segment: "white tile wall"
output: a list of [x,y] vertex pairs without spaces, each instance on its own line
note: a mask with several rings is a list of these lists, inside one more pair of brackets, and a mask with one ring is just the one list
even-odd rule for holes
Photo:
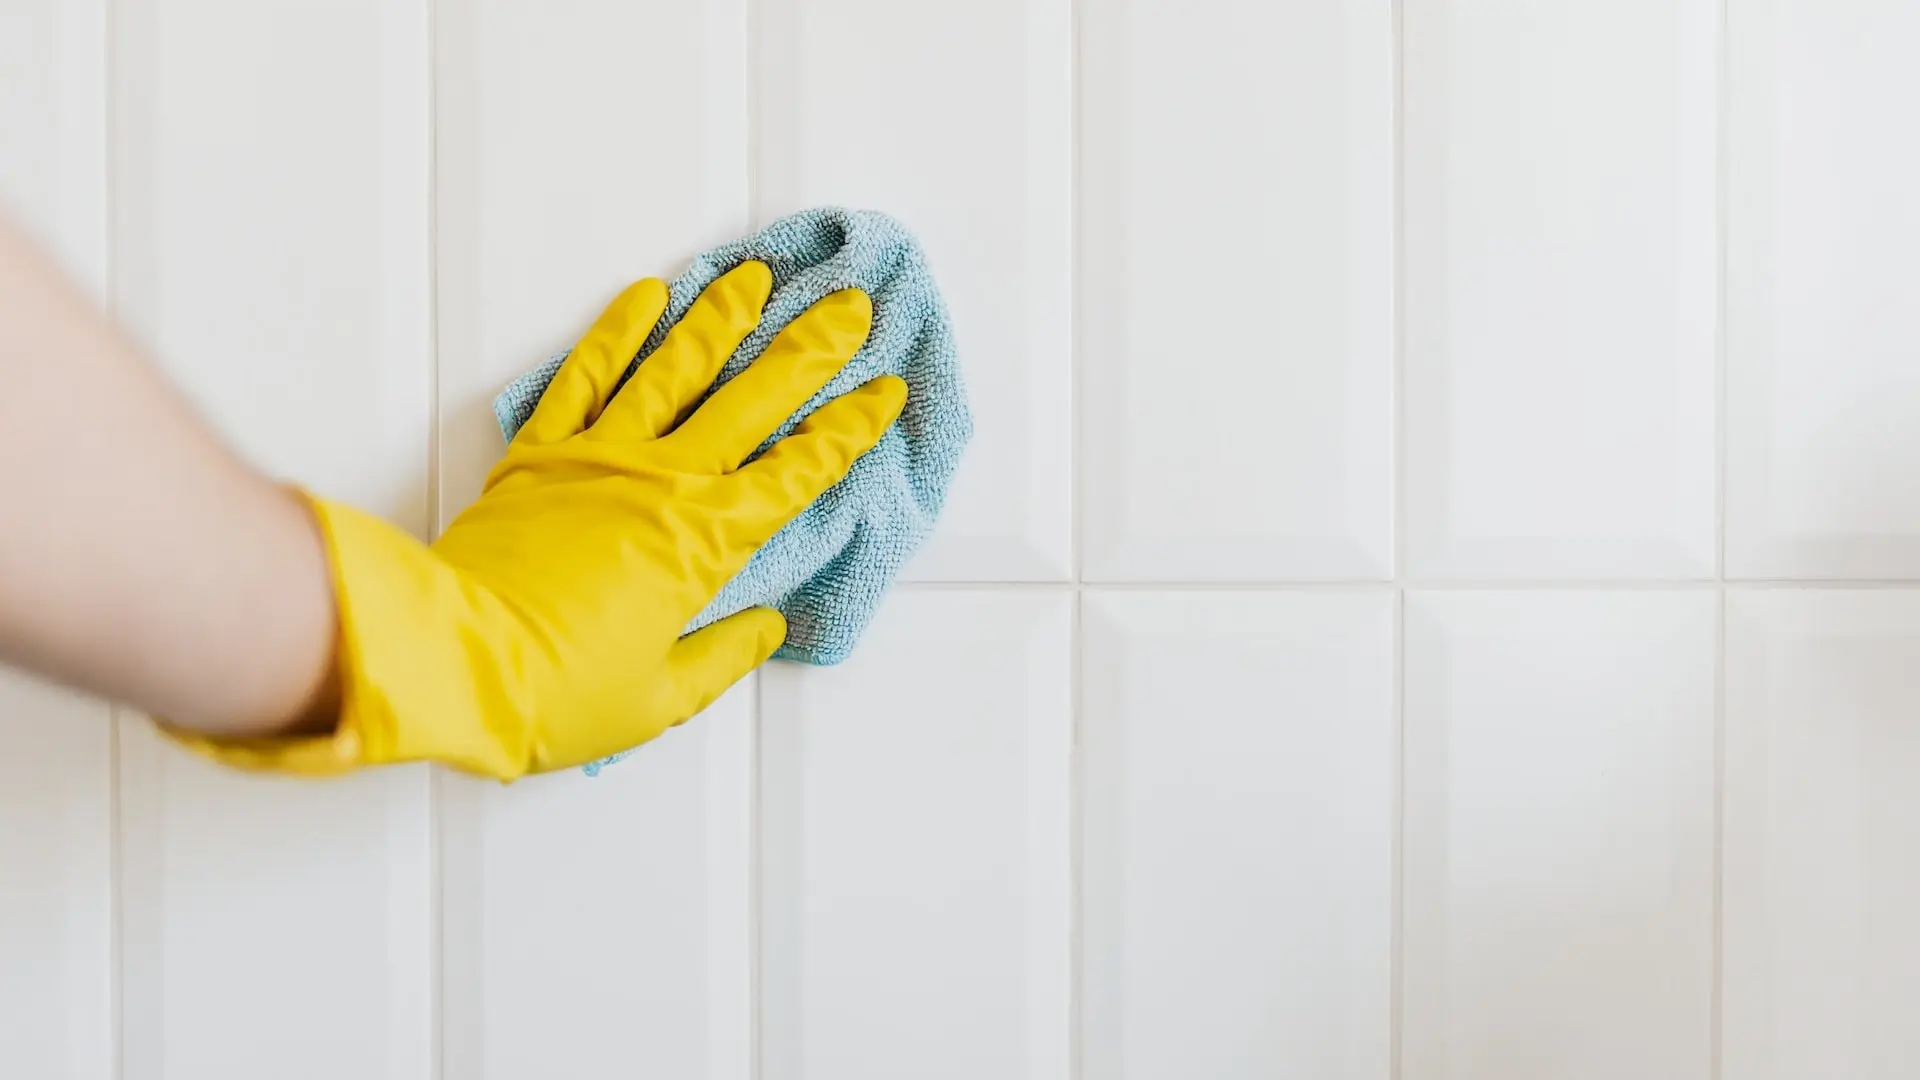
[[[425,531],[431,422],[428,44],[425,12],[376,0],[272,9],[240,0],[130,0],[115,5],[111,291],[117,309],[227,437],[267,468]],[[427,771],[411,767],[331,785],[278,784],[219,771],[159,742],[142,721],[129,717],[120,746],[122,1051],[125,1077],[152,1080],[234,1075],[424,1077],[432,1067],[433,924]]]
[[1353,594],[1090,593],[1085,601],[1083,777],[1083,1074],[1093,1080],[1306,1075],[1329,1080],[1377,1080],[1388,1075],[1391,1039],[1397,756],[1394,680],[1396,598],[1383,590]]
[[104,705],[19,677],[0,673],[0,737],[7,749],[0,757],[0,923],[0,1052],[10,1074],[104,1080],[114,1075],[113,926],[114,919],[110,709]]
[[1058,581],[1070,578],[1070,380],[1073,36],[1071,0],[993,0],[915,5],[908,16],[894,0],[760,0],[755,41],[755,218],[761,222],[808,206],[840,204],[883,209],[909,223],[924,242],[954,319],[976,421],[969,468],[956,479],[941,530],[908,572],[916,579],[948,581]]
[[11,0],[0,12],[0,193],[11,215],[60,258],[68,272],[97,296],[105,296],[107,261],[106,0]]
[[1171,4],[1164,0],[1090,0],[1082,7],[1081,346],[1086,577],[1102,581],[1379,579],[1392,577],[1394,81],[1391,4]]
[[1728,5],[1729,67],[1726,314],[1728,331],[1727,570],[1740,578],[1910,578],[1920,574],[1920,484],[1901,481],[1920,473],[1920,443],[1911,420],[1920,410],[1920,365],[1907,324],[1920,298],[1920,278],[1908,269],[1920,226],[1912,195],[1920,181],[1920,144],[1907,125],[1888,125],[1890,102],[1913,99],[1920,77],[1904,45],[1920,32],[1920,8],[1893,0],[1735,0]]
[[[490,402],[507,380],[573,342],[621,287],[642,276],[670,274],[694,251],[743,232],[748,224],[747,20],[744,0],[690,4],[648,0],[621,4],[438,3],[435,8],[438,522],[448,521],[473,498],[503,445]],[[753,728],[750,685],[719,702],[701,724],[674,732],[647,759],[623,763],[595,782],[559,777],[512,789],[447,775],[440,788],[442,1073],[469,1080],[604,1074],[614,1062],[686,1080],[744,1080],[751,1075],[750,800]]]
[[1836,1076],[1890,1080],[1920,1073],[1920,1047],[1910,1022],[1920,989],[1920,869],[1912,840],[1920,828],[1920,739],[1913,720],[1920,712],[1920,688],[1911,676],[1920,658],[1920,591],[1739,591],[1728,598],[1724,892],[1725,1076],[1730,1080],[1797,1080]]
[[1049,1080],[1066,1074],[1070,1041],[1070,771],[1073,604],[1064,594],[932,593],[898,597],[875,624],[871,645],[840,669],[775,667],[764,676],[760,776],[762,1074],[770,1080],[875,1080],[910,1075],[936,1080]]
[[[0,1070],[21,1075],[106,1080],[114,1075],[113,927],[112,709],[0,670]],[[12,0],[0,9],[0,203],[95,296],[104,296],[106,269],[105,4],[51,0]]]
[[448,778],[442,789],[442,1006],[446,1075],[481,1078],[597,1075],[611,1059],[643,1062],[649,1073],[701,1080],[744,1080],[752,1075],[750,762],[754,686],[733,689],[695,724],[672,731],[650,752],[609,770],[598,783],[580,783],[577,774],[541,777],[506,791],[485,782]]
[[1622,3],[1546,0],[1521,10],[1467,0],[1407,2],[1402,44],[1407,572],[1423,579],[1594,579],[1709,578],[1716,571],[1716,117],[1718,5],[1712,0],[1634,0]]
[[1711,591],[1414,593],[1406,599],[1405,659],[1401,1076],[1411,1080],[1474,1080],[1485,1077],[1653,1077],[1710,1080],[1713,1041],[1716,650],[1720,601]]
[[127,321],[228,437],[268,468],[431,532],[470,500],[500,447],[488,402],[507,378],[569,343],[620,287],[794,207],[838,201],[890,209],[921,233],[953,304],[980,427],[943,527],[852,662],[831,672],[775,667],[597,781],[569,773],[502,788],[409,768],[318,786],[233,776],[175,754],[135,717],[16,676],[0,686],[0,1074],[85,1080],[350,1076],[482,1080],[635,1074],[714,1080],[928,1077],[1133,1080],[1309,1075],[1337,1080],[1895,1080],[1920,1068],[1907,1020],[1919,1007],[1912,669],[1920,614],[1920,358],[1911,344],[1920,179],[1907,48],[1920,19],[1899,0],[1546,0],[1525,6],[1450,0],[1013,0],[907,5],[865,0],[405,0],[255,5],[236,0],[15,0],[0,6],[0,200]]

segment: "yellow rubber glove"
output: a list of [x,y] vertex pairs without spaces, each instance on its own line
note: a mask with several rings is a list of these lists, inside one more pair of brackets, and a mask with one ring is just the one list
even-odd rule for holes
[[431,759],[498,780],[580,765],[649,740],[692,716],[771,655],[785,637],[785,622],[774,609],[751,609],[681,638],[685,625],[771,536],[841,477],[900,414],[906,384],[888,375],[825,405],[750,465],[742,461],[843,367],[870,331],[871,301],[857,289],[834,293],[792,323],[751,367],[693,410],[730,354],[758,322],[772,284],[766,265],[750,261],[714,282],[616,396],[614,386],[666,308],[668,291],[660,280],[641,280],[616,299],[578,344],[486,482],[483,495],[429,547],[378,519],[326,500],[310,498],[329,550],[340,621],[337,665],[342,705],[336,732],[320,737],[225,742],[172,730],[173,737],[227,764],[323,775],[381,763]]

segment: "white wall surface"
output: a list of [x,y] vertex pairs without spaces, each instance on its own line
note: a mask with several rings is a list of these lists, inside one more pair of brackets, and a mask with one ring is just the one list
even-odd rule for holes
[[618,288],[797,207],[837,201],[893,211],[922,235],[953,307],[980,429],[942,527],[851,662],[828,672],[777,665],[598,780],[567,772],[504,788],[415,767],[317,785],[235,776],[180,755],[130,712],[0,674],[0,1076],[84,1080],[503,1080],[624,1075],[699,1080],[1909,1080],[1920,1072],[1920,500],[1920,143],[1916,8],[1905,0],[703,0],[0,0],[0,198],[146,343],[222,431],[264,467],[431,533],[472,498],[501,445],[487,403],[508,378],[571,341]]

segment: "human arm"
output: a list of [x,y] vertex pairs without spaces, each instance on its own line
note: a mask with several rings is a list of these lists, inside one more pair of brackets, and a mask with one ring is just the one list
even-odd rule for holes
[[[41,477],[0,488],[46,520],[0,550],[0,655],[150,711],[183,743],[233,765],[324,774],[393,761],[436,760],[498,779],[582,763],[643,742],[689,717],[778,648],[786,627],[776,611],[751,609],[682,639],[681,629],[768,538],[840,477],[900,413],[906,389],[887,376],[826,405],[750,464],[746,459],[834,375],[865,339],[872,312],[864,293],[835,293],[785,328],[750,369],[702,402],[722,364],[758,321],[772,284],[764,264],[738,266],[709,288],[617,396],[613,389],[666,308],[666,285],[642,280],[615,300],[578,345],[491,477],[481,498],[429,546],[350,507],[276,486],[220,447],[136,351],[36,258],[10,246],[0,291],[22,293],[0,310],[27,328],[1,331],[0,377],[52,364],[72,376],[33,374],[34,390],[5,407],[40,414],[32,427],[0,429],[0,450],[18,457],[49,440]],[[118,379],[125,387],[101,408],[97,388]],[[180,530],[149,550],[136,550],[148,533]]]
[[335,616],[324,551],[304,500],[255,471],[220,441],[151,363],[25,234],[0,214],[0,462],[0,659],[202,732],[233,736],[272,734],[326,721]]

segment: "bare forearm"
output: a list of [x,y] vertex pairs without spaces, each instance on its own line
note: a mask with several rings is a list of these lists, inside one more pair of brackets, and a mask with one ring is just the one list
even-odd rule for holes
[[181,726],[227,734],[271,732],[313,712],[326,691],[335,619],[322,546],[302,501],[253,471],[221,445],[150,363],[8,221],[0,221],[0,461],[0,659],[146,710]]

